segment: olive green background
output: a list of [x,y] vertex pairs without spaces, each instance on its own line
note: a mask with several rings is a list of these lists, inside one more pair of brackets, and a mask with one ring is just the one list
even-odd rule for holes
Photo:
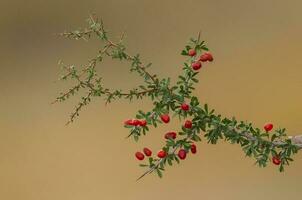
[[[281,1],[277,0],[203,0],[171,1],[113,0],[107,1],[99,0],[75,1],[59,0],[43,1],[33,0],[5,1],[1,0],[0,5],[0,92],[0,200],[95,200],[99,199],[118,200],[185,199],[229,200],[272,199],[276,200],[301,198],[302,172],[302,158],[300,154],[295,156],[295,162],[283,173],[279,173],[275,166],[269,165],[265,170],[254,166],[254,160],[245,157],[239,146],[221,142],[217,145],[209,145],[204,142],[198,144],[198,154],[191,156],[179,165],[167,168],[163,180],[151,175],[138,182],[134,180],[143,172],[134,157],[135,151],[147,146],[156,151],[164,144],[163,135],[167,130],[178,130],[180,123],[176,118],[169,124],[153,130],[138,143],[124,138],[128,133],[121,123],[126,119],[132,118],[138,109],[148,110],[152,107],[149,100],[133,102],[121,101],[105,106],[102,99],[97,99],[82,111],[79,119],[73,125],[64,126],[79,97],[75,97],[66,103],[49,105],[56,95],[71,85],[56,81],[59,76],[60,69],[56,62],[61,59],[68,64],[82,65],[95,55],[101,44],[97,41],[72,41],[57,37],[55,33],[86,26],[85,20],[91,12],[102,18],[115,39],[121,32],[126,31],[126,42],[130,53],[141,53],[144,61],[154,63],[151,71],[163,77],[171,76],[174,81],[180,72],[184,58],[179,54],[189,37],[197,35],[200,29],[215,58],[215,62],[204,65],[198,77],[200,81],[195,93],[203,103],[208,102],[210,106],[223,115],[253,122],[258,127],[269,121],[277,127],[286,127],[289,133],[294,134],[302,133],[301,121],[302,117],[302,78],[302,62],[301,58],[302,46],[302,2],[298,0]],[[134,74],[128,73],[127,65],[114,62],[106,61],[97,68],[108,86],[114,88],[132,88],[142,80]]]

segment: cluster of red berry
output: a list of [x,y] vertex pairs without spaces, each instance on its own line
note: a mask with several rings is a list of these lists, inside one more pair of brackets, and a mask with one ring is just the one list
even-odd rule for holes
[[[149,157],[152,155],[152,151],[148,148],[145,147],[143,150],[143,154],[142,152],[136,152],[135,155],[138,160],[142,160],[146,157],[145,156]],[[177,133],[173,131],[169,131],[171,132],[167,132],[164,136],[165,139],[176,139],[177,135]],[[183,160],[185,159],[188,152],[184,149],[180,149],[177,154],[180,159]],[[161,120],[165,123],[169,123],[170,119],[170,118],[168,114],[163,114],[165,115],[161,115]],[[157,157],[160,158],[164,158],[167,156],[167,152],[163,151],[165,150],[161,150],[157,153]],[[280,165],[281,163],[281,161],[279,157],[278,156],[274,156],[272,159],[272,162],[276,165]],[[267,132],[271,131],[273,128],[273,124],[269,123],[264,126],[264,130]],[[190,120],[186,120],[184,124],[184,127],[188,129],[192,128],[192,121]],[[196,145],[192,143],[190,149],[192,154],[195,154],[197,151]],[[189,105],[188,105],[184,103],[181,107],[184,110],[189,110]]]
[[[272,130],[273,128],[273,124],[271,123],[267,123],[266,125],[265,123],[264,129],[267,133],[268,132]],[[273,164],[278,165],[282,164],[281,163],[281,161],[279,157],[278,156],[274,156],[272,159]]]
[[[152,151],[148,148],[145,147],[143,150],[143,154],[142,152],[136,152],[135,155],[138,160],[143,160],[146,155],[148,157],[152,155]],[[167,132],[164,136],[165,139],[176,139],[177,135],[177,133],[173,131],[169,131],[171,132]],[[182,160],[184,160],[185,159],[188,152],[184,149],[180,149],[177,154],[178,157]],[[164,114],[160,116],[160,117],[163,123],[169,123],[170,121],[170,117],[168,114]],[[164,158],[167,156],[167,152],[163,150],[161,150],[157,153],[157,157],[160,158]],[[188,129],[191,129],[192,127],[192,121],[190,120],[186,120],[184,124],[184,127]],[[197,148],[195,144],[191,144],[190,149],[190,150],[192,154],[196,154],[197,150]],[[190,107],[188,104],[184,103],[180,106],[183,111],[187,111],[191,108]]]
[[[148,148],[146,146],[143,150],[143,154],[142,152],[136,152],[135,155],[138,160],[142,160],[146,157],[145,156],[149,157],[152,155],[152,151]],[[146,126],[147,124],[146,120],[130,119],[132,120],[129,120],[125,121],[125,125],[136,126]],[[177,133],[173,131],[169,131],[171,132],[167,132],[164,136],[165,139],[176,139],[177,135]],[[184,149],[180,149],[177,154],[180,159],[183,160],[185,159],[188,152]],[[169,123],[170,121],[170,117],[168,114],[164,114],[160,116],[160,117],[163,123]],[[159,158],[164,158],[167,156],[167,152],[163,150],[160,150],[157,154],[158,159]],[[272,157],[272,162],[276,165],[280,165],[281,163],[281,159],[277,156]],[[273,129],[273,124],[269,123],[264,125],[264,129],[267,133]],[[186,120],[184,124],[184,128],[191,129],[193,125],[191,120]],[[180,107],[182,111],[187,111],[191,108],[190,107],[187,103],[182,103]],[[191,144],[190,151],[191,149],[191,153],[195,154],[197,151],[196,145],[195,144]]]
[[[211,53],[209,52],[207,52],[205,53],[201,55],[200,55],[199,59],[193,62],[192,65],[193,70],[199,70],[202,66],[202,62],[206,62],[208,61],[212,62],[213,61],[213,57]],[[196,55],[196,51],[195,49],[191,49],[188,51],[188,55],[192,57],[195,57]]]

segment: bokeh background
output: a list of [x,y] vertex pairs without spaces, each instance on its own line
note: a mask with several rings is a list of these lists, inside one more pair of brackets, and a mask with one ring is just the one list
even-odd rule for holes
[[[0,199],[11,200],[74,200],[121,199],[125,200],[182,199],[232,200],[269,199],[299,199],[302,194],[302,158],[300,154],[295,156],[295,162],[283,173],[279,173],[275,166],[269,165],[265,170],[254,166],[254,160],[245,157],[239,146],[221,142],[217,145],[209,145],[204,142],[198,144],[198,154],[187,159],[179,165],[167,169],[162,180],[151,174],[138,182],[134,180],[143,172],[134,157],[134,152],[148,146],[155,151],[163,145],[162,137],[166,130],[179,129],[179,121],[175,119],[171,124],[153,130],[138,143],[124,138],[128,133],[121,123],[134,115],[138,109],[148,110],[152,107],[149,100],[131,103],[124,101],[115,102],[106,106],[101,98],[96,100],[82,111],[79,119],[70,126],[64,125],[78,100],[78,96],[65,103],[50,105],[60,91],[67,89],[69,85],[58,81],[60,68],[57,64],[60,59],[69,64],[82,65],[95,55],[100,46],[99,42],[72,41],[57,37],[56,33],[86,26],[85,21],[90,13],[94,13],[103,19],[115,39],[125,30],[129,53],[141,53],[145,62],[152,61],[154,65],[151,71],[163,77],[171,76],[174,81],[180,72],[184,58],[178,55],[190,36],[196,36],[200,29],[215,57],[215,62],[203,67],[199,76],[200,82],[195,94],[199,97],[201,102],[206,102],[224,116],[235,116],[239,119],[251,121],[258,127],[269,121],[274,123],[277,127],[286,127],[290,134],[302,134],[302,92],[302,62],[301,58],[302,46],[302,2],[298,0],[257,0],[251,1],[243,0],[189,0],[185,1],[97,0],[76,1],[62,0],[17,0],[0,1],[0,92]],[[110,87],[132,88],[142,80],[133,74],[129,74],[127,65],[108,61],[98,67],[99,73],[103,74],[105,83]]]

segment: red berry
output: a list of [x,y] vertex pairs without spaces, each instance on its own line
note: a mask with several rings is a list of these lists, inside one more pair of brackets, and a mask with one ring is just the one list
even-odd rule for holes
[[140,120],[135,119],[134,121],[133,119],[133,125],[135,126],[139,126],[141,124]]
[[144,158],[144,154],[140,152],[136,152],[135,155],[138,160],[143,160]]
[[197,152],[197,148],[195,144],[191,144],[191,145],[190,149],[193,154],[195,154]]
[[166,138],[164,139],[171,139],[169,138],[174,139],[175,139],[177,134],[175,133],[177,132],[167,132],[164,137]]
[[206,62],[208,59],[206,54],[204,54],[200,56],[199,61],[204,62]]
[[129,119],[131,120],[127,120],[123,123],[126,125],[134,125],[133,122],[133,120]]
[[204,62],[208,61],[212,62],[213,61],[213,57],[211,53],[208,52],[204,53],[204,54],[200,56],[199,61]]
[[181,109],[185,111],[188,111],[190,107],[188,104],[184,103],[181,105]]
[[213,57],[211,53],[207,52],[206,54],[208,59],[208,61],[212,62],[213,61]]
[[145,155],[149,157],[150,156],[152,155],[152,151],[150,149],[146,148],[144,148],[143,151]]
[[140,122],[140,126],[144,126],[143,127],[147,125],[147,121],[145,120],[141,120]]
[[202,66],[201,62],[197,61],[199,62],[196,62],[192,63],[192,68],[195,70],[199,70]]
[[273,163],[276,165],[280,165],[281,163],[281,162],[280,158],[275,156],[275,157],[272,158]]
[[169,123],[170,119],[170,118],[168,114],[165,114],[160,116],[162,121],[165,123]]
[[146,120],[142,120],[142,121],[136,119],[132,120],[134,119],[129,119],[131,120],[127,120],[123,123],[126,125],[133,126],[146,126],[147,122],[146,124]]
[[192,121],[190,120],[186,120],[184,126],[185,128],[190,129],[192,128]]
[[182,160],[184,160],[186,158],[186,154],[187,154],[185,150],[184,149],[180,149],[178,153],[178,157]]
[[266,132],[268,132],[272,130],[273,128],[273,124],[271,123],[269,123],[265,125],[264,128]]
[[192,57],[196,55],[196,53],[195,49],[191,49],[188,51],[188,55]]
[[167,154],[165,151],[161,150],[160,150],[157,155],[159,158],[164,158],[168,155]]

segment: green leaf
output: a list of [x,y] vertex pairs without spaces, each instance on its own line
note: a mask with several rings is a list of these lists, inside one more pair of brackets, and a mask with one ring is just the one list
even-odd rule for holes
[[156,170],[159,177],[162,178],[162,171],[161,173],[160,169],[158,169]]

